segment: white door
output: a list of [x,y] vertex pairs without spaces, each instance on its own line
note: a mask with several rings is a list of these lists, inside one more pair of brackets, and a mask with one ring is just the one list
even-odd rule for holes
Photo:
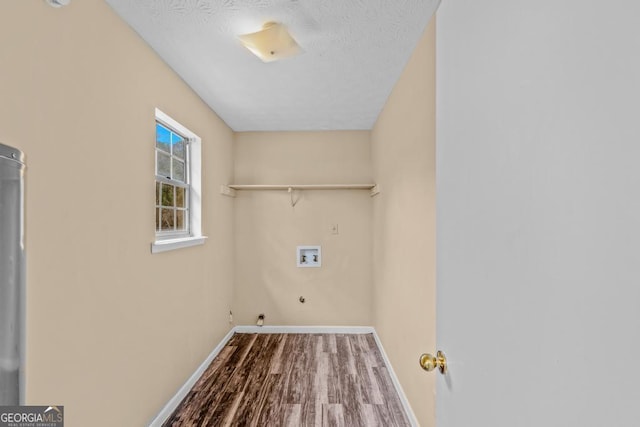
[[437,427],[598,426],[640,426],[640,2],[619,0],[443,0],[437,15],[437,343],[449,358],[450,376],[437,378]]

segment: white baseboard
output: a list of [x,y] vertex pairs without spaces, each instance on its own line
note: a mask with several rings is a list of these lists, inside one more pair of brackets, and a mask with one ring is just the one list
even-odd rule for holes
[[149,425],[149,427],[160,427],[165,420],[171,415],[207,368],[235,333],[322,333],[355,334],[367,334],[372,333],[376,343],[381,353],[393,384],[400,399],[403,407],[412,426],[419,427],[419,424],[388,358],[381,342],[374,328],[369,326],[255,326],[250,326],[234,326],[229,332],[213,350],[207,358],[198,368],[170,401],[165,406]]
[[236,333],[309,333],[307,334],[320,333],[349,334],[360,334],[375,333],[374,328],[369,326],[276,326],[269,325],[267,326],[237,326],[234,328]]
[[404,409],[410,422],[412,426],[419,427],[419,424],[415,415],[406,396],[398,379],[395,373],[388,357],[385,351],[381,341],[375,330],[374,329],[373,335],[377,345],[381,353],[391,379],[396,390],[399,396]]
[[178,406],[193,387],[197,381],[202,375],[213,360],[220,352],[235,333],[235,328],[232,328],[222,340],[212,351],[202,364],[197,369],[185,383],[162,409],[158,415],[153,419],[149,425],[149,427],[160,427]]

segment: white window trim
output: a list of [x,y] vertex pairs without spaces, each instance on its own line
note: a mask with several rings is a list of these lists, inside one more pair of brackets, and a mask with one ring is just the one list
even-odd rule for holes
[[151,249],[152,253],[159,253],[177,249],[199,245],[203,245],[207,237],[205,236],[198,237],[190,237],[175,239],[169,239],[159,240],[151,244]]
[[202,235],[201,220],[201,206],[202,202],[201,197],[202,193],[201,182],[201,165],[202,161],[201,138],[165,113],[157,108],[155,110],[155,120],[171,128],[183,136],[189,139],[190,147],[190,165],[189,169],[191,190],[190,199],[190,236],[171,239],[172,238],[157,239],[151,243],[151,253],[157,253],[164,252],[176,249],[199,245],[203,244],[207,237]]

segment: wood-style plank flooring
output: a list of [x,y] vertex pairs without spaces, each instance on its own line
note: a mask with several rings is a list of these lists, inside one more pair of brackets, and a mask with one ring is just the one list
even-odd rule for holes
[[162,426],[296,426],[385,426],[410,426],[408,420],[372,334],[235,334],[207,369],[171,416],[165,422]]

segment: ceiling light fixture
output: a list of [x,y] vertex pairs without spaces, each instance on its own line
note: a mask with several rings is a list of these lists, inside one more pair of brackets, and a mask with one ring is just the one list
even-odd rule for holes
[[271,62],[296,55],[301,52],[301,48],[289,33],[283,24],[272,22],[268,22],[263,25],[263,29],[257,32],[238,36],[239,39],[244,46],[264,62]]

